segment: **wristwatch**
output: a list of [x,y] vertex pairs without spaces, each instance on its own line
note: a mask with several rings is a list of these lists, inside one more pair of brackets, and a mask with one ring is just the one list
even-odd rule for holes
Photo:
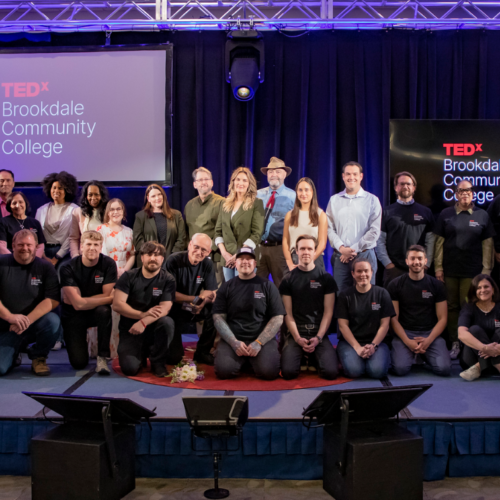
[[377,351],[379,346],[380,345],[378,345],[374,343],[372,343],[368,344],[374,346],[375,351]]
[[314,336],[318,339],[318,343],[321,344],[323,340],[323,337],[321,337],[318,335]]

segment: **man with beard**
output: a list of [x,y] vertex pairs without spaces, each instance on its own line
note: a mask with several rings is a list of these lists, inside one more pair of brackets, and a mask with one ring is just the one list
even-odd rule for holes
[[182,342],[182,333],[190,333],[189,326],[195,323],[203,322],[202,332],[198,342],[193,358],[196,362],[210,365],[214,364],[213,356],[210,352],[213,346],[216,333],[213,322],[212,313],[212,305],[215,300],[217,288],[217,283],[214,271],[214,264],[209,258],[211,250],[212,241],[207,235],[199,233],[193,235],[186,251],[174,253],[167,259],[166,270],[175,278],[176,284],[175,300],[170,314],[175,324],[175,336],[170,346],[168,364],[176,364],[180,362],[184,353]]
[[419,245],[425,247],[427,258],[426,270],[432,264],[434,249],[435,236],[433,232],[434,220],[431,210],[414,201],[413,197],[417,184],[415,177],[410,172],[399,172],[394,179],[394,188],[398,197],[397,202],[383,210],[380,236],[377,243],[376,251],[378,259],[385,267],[384,272],[383,284],[385,289],[393,279],[408,272],[408,267],[406,263],[407,249],[413,245]]
[[167,316],[175,299],[175,280],[172,275],[162,268],[166,252],[165,247],[157,242],[149,241],[142,246],[140,252],[142,267],[134,269],[123,274],[117,282],[113,305],[113,309],[120,314],[118,355],[121,369],[125,375],[130,376],[137,374],[142,365],[146,364],[149,356],[152,373],[158,377],[163,377],[167,375],[166,364],[170,344],[174,336],[174,322],[171,317]]
[[80,370],[86,367],[89,361],[87,337],[87,329],[91,327],[97,327],[98,349],[96,372],[100,375],[109,375],[110,371],[106,360],[110,355],[110,342],[112,327],[112,316],[111,305],[113,301],[113,291],[117,278],[117,267],[113,259],[101,253],[103,241],[103,237],[98,231],[85,231],[81,237],[81,255],[73,258],[60,269],[63,302],[62,321],[64,336],[70,362],[74,368]]
[[444,283],[424,273],[427,260],[424,247],[417,245],[413,245],[408,249],[406,261],[410,272],[397,278],[390,283],[388,289],[397,315],[391,319],[392,328],[397,336],[393,339],[391,355],[393,370],[398,376],[406,375],[410,370],[413,362],[417,355],[421,355],[430,366],[435,374],[445,376],[450,375],[451,363],[445,340],[440,336],[447,324],[447,308],[446,289]]
[[24,228],[13,236],[13,254],[0,256],[0,375],[5,375],[12,367],[22,345],[32,344],[28,349],[28,356],[32,361],[32,369],[37,376],[45,376],[50,374],[50,370],[46,363],[46,358],[59,336],[60,322],[59,318],[53,311],[59,304],[60,292],[57,274],[54,268],[50,263],[35,256],[37,241],[36,234]]
[[276,286],[272,283],[255,275],[256,257],[253,248],[243,246],[236,254],[236,265],[239,275],[222,285],[218,292],[213,308],[214,323],[221,337],[215,356],[215,373],[218,378],[225,379],[237,377],[245,364],[249,363],[257,377],[272,381],[280,375],[280,358],[276,336],[283,322],[283,318],[286,313]]
[[0,169],[0,217],[5,217],[11,215],[6,206],[8,197],[12,192],[15,185],[14,175],[12,171],[5,169]]

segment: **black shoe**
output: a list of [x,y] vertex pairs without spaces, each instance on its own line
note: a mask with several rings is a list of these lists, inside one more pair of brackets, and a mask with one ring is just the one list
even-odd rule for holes
[[22,363],[22,356],[20,353],[14,361],[13,364],[13,368],[19,367]]
[[198,363],[207,365],[212,366],[214,365],[214,357],[213,355],[208,353],[209,354],[195,352],[194,357],[193,355],[193,360]]
[[162,378],[162,377],[166,377],[168,374],[166,368],[164,364],[160,362],[161,363],[151,363],[151,372],[156,376]]

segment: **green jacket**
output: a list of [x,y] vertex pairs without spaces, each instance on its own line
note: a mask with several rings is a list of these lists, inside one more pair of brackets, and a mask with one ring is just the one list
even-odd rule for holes
[[[143,210],[136,214],[133,230],[133,241],[136,254],[136,264],[139,268],[142,264],[140,256],[140,250],[143,244],[148,241],[158,241],[158,235],[154,217],[148,217],[147,213]],[[173,219],[167,219],[167,223],[166,258],[172,253],[185,250],[185,226],[182,214],[178,211],[172,208]]]
[[[214,238],[222,237],[227,251],[233,255],[242,247],[246,240],[250,239],[257,247],[261,240],[264,229],[265,210],[262,200],[257,198],[254,203],[253,207],[246,211],[241,206],[231,219],[231,212],[225,212],[222,205],[216,225]],[[222,265],[225,265],[225,259],[221,257]]]

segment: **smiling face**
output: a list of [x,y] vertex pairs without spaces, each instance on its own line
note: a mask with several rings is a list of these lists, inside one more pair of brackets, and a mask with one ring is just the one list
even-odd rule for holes
[[15,217],[19,219],[23,219],[25,216],[26,208],[26,204],[23,197],[19,194],[14,196],[11,202],[11,207],[12,213]]
[[412,179],[408,176],[403,175],[398,178],[397,184],[395,186],[395,190],[398,196],[402,200],[411,200],[415,191],[415,187]]
[[123,207],[121,203],[117,201],[116,201],[111,204],[108,212],[109,216],[109,222],[115,224],[120,225],[122,222],[124,216],[124,212]]
[[197,265],[207,257],[211,252],[211,239],[207,235],[203,234],[196,234],[189,243],[188,248],[188,256],[189,260],[192,265]]
[[361,286],[365,286],[369,284],[372,277],[373,272],[371,267],[368,262],[359,262],[355,263],[352,272],[353,277],[357,285]]
[[94,261],[98,259],[102,249],[102,241],[99,241],[88,238],[81,241],[81,252],[83,257],[90,261]]
[[15,260],[22,265],[26,265],[30,263],[34,260],[36,251],[36,243],[34,237],[30,235],[26,235],[18,238],[16,240],[13,244],[13,255]]
[[64,203],[66,193],[62,185],[57,181],[56,181],[52,184],[51,188],[50,193],[52,200],[56,203],[60,203],[58,204]]
[[308,265],[314,261],[315,249],[315,245],[313,240],[307,239],[303,239],[298,242],[296,251],[300,264],[304,265]]
[[245,195],[247,193],[250,183],[248,177],[245,172],[240,172],[236,177],[234,181],[234,189],[237,194]]
[[406,259],[406,263],[412,272],[418,274],[424,269],[427,264],[427,258],[425,252],[414,251],[410,251]]
[[248,277],[254,273],[256,267],[256,263],[255,259],[252,255],[248,255],[242,254],[236,260],[236,268],[238,273],[244,277]]
[[161,211],[163,204],[163,193],[159,190],[155,188],[152,188],[149,192],[147,196],[147,200],[151,205],[154,210],[158,210],[159,209]]
[[354,193],[354,194],[358,192],[361,186],[361,182],[363,178],[363,174],[360,171],[359,167],[355,165],[349,165],[345,167],[345,171],[341,174],[346,187],[346,191],[349,193]]
[[209,174],[203,171],[197,173],[196,178],[194,182],[194,186],[197,190],[200,196],[204,197],[208,195],[212,191],[213,185],[213,181]]
[[154,273],[160,269],[163,263],[164,259],[157,250],[157,252],[151,252],[153,253],[145,254],[141,255],[141,260],[144,268],[150,273]]
[[15,183],[13,178],[12,175],[8,172],[2,171],[4,172],[0,172],[0,194],[5,200],[7,197],[12,191],[14,187]]
[[94,208],[98,208],[101,202],[102,197],[98,186],[92,185],[90,185],[87,190],[87,199],[90,205]]
[[456,194],[459,205],[463,208],[469,207],[472,202],[473,198],[473,188],[472,184],[468,181],[462,181],[458,184]]
[[301,203],[302,207],[305,203],[306,204],[311,202],[313,197],[313,190],[310,184],[304,181],[299,183],[297,187],[297,197]]
[[287,174],[285,170],[280,168],[275,169],[269,169],[267,172],[268,183],[270,187],[274,190],[278,189],[283,184]]
[[492,300],[494,293],[494,289],[488,280],[485,279],[480,281],[477,287],[476,295],[479,300],[483,302],[488,302]]

